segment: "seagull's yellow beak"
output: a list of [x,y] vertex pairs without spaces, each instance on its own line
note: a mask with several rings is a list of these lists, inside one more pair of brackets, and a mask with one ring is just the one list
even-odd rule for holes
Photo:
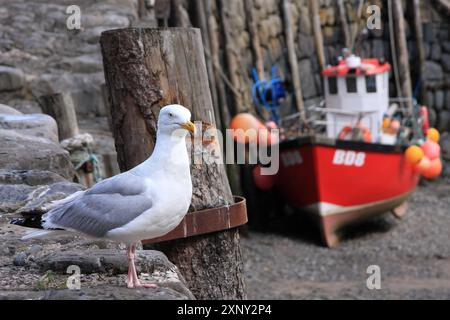
[[196,128],[194,124],[190,121],[187,122],[182,124],[181,123],[181,127],[193,133],[197,132],[196,131]]

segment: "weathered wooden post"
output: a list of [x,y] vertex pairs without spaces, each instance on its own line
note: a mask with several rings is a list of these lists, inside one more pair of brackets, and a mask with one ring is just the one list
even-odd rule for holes
[[[128,170],[147,158],[153,149],[156,135],[156,120],[160,108],[168,104],[177,103],[184,105],[192,111],[193,119],[215,124],[201,37],[198,29],[187,28],[150,29],[129,28],[103,32],[100,40],[102,49],[106,82],[109,92],[118,160],[121,170]],[[243,267],[238,230],[233,228],[228,230],[160,243],[157,248],[161,250],[178,266],[188,282],[190,288],[198,299],[242,299],[246,298],[243,276]],[[219,207],[234,203],[223,164],[201,162],[203,163],[191,165],[193,188],[192,205],[196,210]]]
[[420,96],[420,100],[423,104],[428,105],[426,90],[427,92],[427,85],[425,81],[426,77],[425,76],[425,64],[426,58],[424,46],[423,41],[423,34],[420,3],[420,0],[413,0],[414,16],[414,24],[415,28],[416,44],[418,52],[418,63],[420,70],[419,76],[420,80],[420,88],[421,92]]
[[300,113],[300,118],[304,125],[306,122],[306,116],[303,103],[303,97],[300,79],[300,75],[297,57],[295,50],[294,36],[293,32],[291,12],[290,4],[289,0],[283,0],[282,4],[283,12],[283,16],[285,24],[285,34],[288,52],[288,58],[292,81],[294,89],[294,93],[297,111]]
[[49,115],[55,119],[58,125],[58,130],[59,140],[61,141],[65,139],[73,137],[79,134],[79,130],[77,120],[74,103],[70,93],[53,93],[55,94],[44,95],[39,97],[38,100],[39,103],[43,112],[44,113]]
[[394,18],[394,25],[397,43],[398,55],[398,62],[400,81],[400,86],[401,96],[409,99],[406,104],[411,114],[413,110],[412,97],[412,90],[410,74],[409,60],[405,28],[404,14],[401,1],[393,1],[391,0],[391,4]]
[[311,19],[311,23],[313,28],[313,32],[316,50],[321,70],[325,69],[326,63],[323,42],[323,38],[320,21],[319,8],[319,1],[315,0],[309,0],[308,4],[309,6],[309,11]]

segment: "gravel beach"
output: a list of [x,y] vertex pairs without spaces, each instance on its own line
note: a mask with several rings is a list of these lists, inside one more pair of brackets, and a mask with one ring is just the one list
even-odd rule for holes
[[[367,222],[351,231],[338,247],[331,249],[321,246],[318,230],[308,221],[299,220],[292,217],[276,223],[270,233],[264,233],[251,231],[242,239],[249,299],[450,299],[450,186],[442,181],[421,186],[415,191],[409,202],[409,211],[401,222],[388,214]],[[369,276],[367,269],[371,265],[380,266],[381,289],[368,290],[366,283]]]

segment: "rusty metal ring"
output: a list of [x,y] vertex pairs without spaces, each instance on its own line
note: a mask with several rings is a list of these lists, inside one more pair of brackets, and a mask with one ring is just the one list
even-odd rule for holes
[[245,198],[238,196],[234,196],[235,203],[229,205],[216,208],[211,208],[188,213],[179,225],[175,229],[163,236],[142,241],[143,244],[149,244],[183,238],[230,229],[244,224],[248,222]]

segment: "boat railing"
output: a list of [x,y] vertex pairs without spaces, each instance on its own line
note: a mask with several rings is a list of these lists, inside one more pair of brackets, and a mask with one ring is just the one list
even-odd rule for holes
[[[314,134],[326,134],[326,130],[327,126],[332,125],[336,126],[337,125],[336,121],[331,122],[326,120],[326,114],[331,113],[345,115],[354,115],[357,123],[359,121],[363,118],[379,111],[377,110],[346,110],[335,108],[326,107],[325,100],[321,100],[321,101],[306,107],[307,114],[306,123],[302,123],[300,113],[295,113],[280,119],[280,127],[291,135],[300,135],[300,133],[305,132],[304,128],[307,127],[313,130]],[[397,104],[396,111],[401,113],[404,117],[408,118],[412,116],[409,110],[406,106],[407,102],[411,101],[416,110],[417,108],[417,102],[415,99],[404,97],[396,97],[392,98],[389,98],[389,105]]]

